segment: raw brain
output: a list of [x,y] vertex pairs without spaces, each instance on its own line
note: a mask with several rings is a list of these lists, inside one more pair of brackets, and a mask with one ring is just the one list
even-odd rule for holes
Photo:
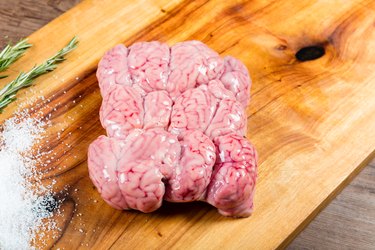
[[244,137],[246,128],[246,117],[243,109],[249,104],[250,79],[245,66],[235,58],[228,56],[223,59],[215,52],[199,41],[189,41],[179,43],[171,47],[163,43],[155,42],[145,42],[137,43],[128,48],[123,45],[118,45],[106,53],[99,64],[97,75],[103,100],[100,112],[100,120],[108,136],[101,136],[90,145],[88,153],[88,164],[90,177],[106,202],[117,209],[135,209],[144,212],[151,212],[159,208],[164,200],[176,202],[205,201],[218,208],[219,212],[225,216],[246,217],[252,213],[254,191],[257,173],[257,154],[252,144]]

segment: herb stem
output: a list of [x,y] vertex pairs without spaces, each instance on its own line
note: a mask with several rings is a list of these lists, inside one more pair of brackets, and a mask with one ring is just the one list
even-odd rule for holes
[[[14,45],[8,44],[0,53],[0,72],[2,72],[8,69],[11,64],[12,64],[20,58],[26,51],[26,50],[32,46],[30,43],[28,43],[27,39],[23,39]],[[0,76],[0,79],[7,77],[5,76]]]
[[30,71],[26,72],[22,72],[18,75],[16,79],[7,84],[4,88],[0,90],[0,114],[5,107],[16,99],[16,94],[20,89],[31,86],[36,78],[44,74],[52,71],[56,69],[57,65],[65,60],[64,56],[76,48],[78,43],[77,37],[74,37],[66,46],[55,54],[55,55],[48,59],[43,63],[39,65],[34,66]]

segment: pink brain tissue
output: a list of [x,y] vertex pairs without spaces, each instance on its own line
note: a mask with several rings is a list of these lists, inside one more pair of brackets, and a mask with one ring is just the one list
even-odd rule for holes
[[164,43],[154,42],[138,42],[128,48],[123,45],[118,45],[106,53],[99,63],[97,75],[103,100],[99,115],[102,126],[106,129],[107,136],[102,135],[90,144],[88,151],[88,165],[90,177],[105,201],[116,209],[135,209],[146,213],[154,211],[161,206],[163,200],[174,202],[206,201],[217,208],[222,215],[237,217],[247,217],[252,214],[254,190],[257,174],[257,154],[253,145],[245,138],[246,128],[246,115],[244,110],[249,103],[251,79],[244,64],[231,56],[221,57],[214,51],[199,41],[189,41],[178,43],[171,47]]

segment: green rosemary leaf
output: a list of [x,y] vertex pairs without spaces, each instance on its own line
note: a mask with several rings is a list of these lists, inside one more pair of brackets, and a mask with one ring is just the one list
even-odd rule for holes
[[28,43],[27,39],[23,39],[14,45],[12,45],[8,44],[0,53],[0,72],[4,71],[9,68],[9,66],[17,60],[25,53],[27,49],[31,47],[31,44]]
[[22,72],[18,75],[16,79],[7,84],[4,88],[0,90],[0,112],[2,112],[5,107],[10,103],[15,100],[16,93],[21,89],[31,86],[36,78],[55,69],[56,69],[57,65],[65,60],[64,56],[73,50],[77,47],[78,43],[77,37],[74,37],[66,46],[55,54],[55,55],[48,59],[43,63],[39,65],[34,66],[30,71],[26,72]]

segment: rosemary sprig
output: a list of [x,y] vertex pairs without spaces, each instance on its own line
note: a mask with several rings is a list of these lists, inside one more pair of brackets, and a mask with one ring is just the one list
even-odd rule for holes
[[56,69],[57,65],[65,60],[64,56],[76,48],[78,43],[77,37],[74,37],[67,45],[53,56],[47,60],[43,63],[39,65],[34,66],[30,71],[26,72],[22,72],[18,75],[16,79],[7,84],[4,88],[0,90],[0,114],[5,107],[16,99],[16,94],[20,89],[31,86],[36,78],[44,74],[52,71]]
[[[4,71],[9,68],[9,66],[21,57],[26,51],[26,50],[32,46],[30,43],[28,43],[27,39],[23,39],[14,45],[8,44],[0,53],[0,72]],[[7,77],[3,75],[4,76],[0,76],[0,79]]]

